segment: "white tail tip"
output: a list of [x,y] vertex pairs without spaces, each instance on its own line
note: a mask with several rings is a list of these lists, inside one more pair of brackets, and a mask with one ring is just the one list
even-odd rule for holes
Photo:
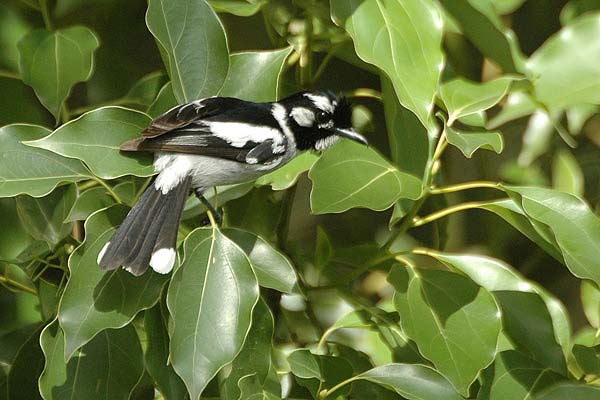
[[171,248],[163,248],[158,250],[153,253],[149,264],[152,269],[156,272],[162,274],[166,274],[170,272],[173,268],[175,262],[176,256],[175,249]]
[[107,249],[110,244],[110,242],[107,242],[101,250],[98,255],[97,260],[97,264],[100,264],[101,260],[106,252]]

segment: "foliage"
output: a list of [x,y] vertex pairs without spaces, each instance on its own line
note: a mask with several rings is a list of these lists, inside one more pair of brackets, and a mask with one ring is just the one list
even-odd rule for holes
[[[0,399],[318,399],[499,400],[600,399],[600,157],[600,45],[600,2],[584,0],[330,0],[134,0],[7,0],[0,5],[0,209],[3,223],[0,239]],[[354,102],[353,124],[369,138],[369,148],[343,141],[321,155],[305,154],[279,170],[248,183],[219,188],[208,197],[225,211],[222,228],[205,222],[203,205],[189,198],[180,229],[178,262],[169,277],[150,271],[138,278],[122,270],[102,273],[95,262],[100,251],[154,174],[150,155],[120,154],[119,144],[138,135],[151,119],[178,103],[214,95],[233,96],[252,101],[272,101],[298,91],[316,87],[342,92]]]

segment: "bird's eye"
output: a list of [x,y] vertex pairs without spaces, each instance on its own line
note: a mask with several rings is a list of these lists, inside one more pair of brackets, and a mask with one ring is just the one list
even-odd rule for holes
[[327,112],[323,111],[319,111],[316,115],[316,119],[319,124],[327,122],[329,119],[329,115]]

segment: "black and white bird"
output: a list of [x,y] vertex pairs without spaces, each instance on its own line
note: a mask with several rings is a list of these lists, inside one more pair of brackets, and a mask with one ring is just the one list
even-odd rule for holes
[[129,213],[115,234],[98,255],[98,264],[102,270],[112,270],[122,266],[134,275],[142,275],[149,267],[164,275],[172,270],[176,257],[176,242],[179,224],[185,201],[192,189],[202,202],[216,214],[213,208],[202,195],[209,188],[249,181],[283,166],[301,152],[307,150],[320,151],[332,146],[341,136],[367,145],[366,139],[352,129],[350,105],[344,97],[338,97],[328,91],[315,91],[296,94],[277,102],[267,103],[255,103],[227,97],[212,97],[177,106],[158,117],[142,132],[142,136],[124,143],[120,149],[124,151],[146,151],[155,153],[154,168],[158,174]]

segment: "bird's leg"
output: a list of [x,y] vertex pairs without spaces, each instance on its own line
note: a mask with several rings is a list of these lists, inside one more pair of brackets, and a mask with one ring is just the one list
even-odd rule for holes
[[203,195],[203,192],[201,188],[195,188],[194,192],[196,196],[200,201],[214,217],[217,224],[221,225],[223,220],[222,216],[212,205]]

